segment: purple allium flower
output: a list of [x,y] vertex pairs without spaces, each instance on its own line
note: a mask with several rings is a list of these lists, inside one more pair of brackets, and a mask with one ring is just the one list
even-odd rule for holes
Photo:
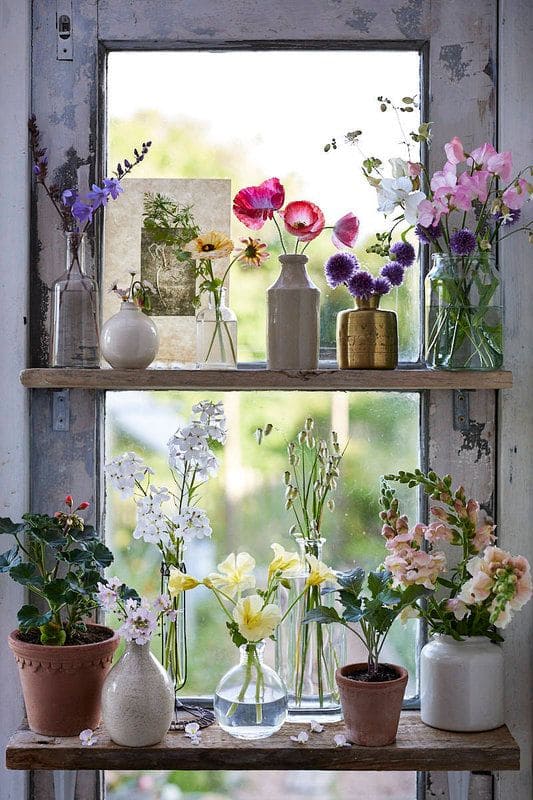
[[389,251],[389,255],[394,258],[390,260],[394,260],[404,268],[410,267],[414,262],[416,254],[412,244],[401,241],[394,244]]
[[78,199],[76,199],[72,206],[71,210],[72,214],[78,221],[82,223],[88,221],[92,221],[93,208],[91,206],[87,205]]
[[112,199],[116,200],[120,194],[124,191],[118,179],[116,178],[105,178],[103,182],[105,190],[107,189]]
[[439,238],[442,234],[442,229],[439,221],[439,224],[426,227],[419,224],[416,225],[415,230],[415,234],[419,240],[421,242],[425,244],[431,244]]
[[464,228],[454,233],[450,238],[450,247],[453,254],[457,256],[466,256],[471,254],[476,249],[477,243],[475,235],[468,229]]
[[64,206],[68,208],[72,208],[72,207],[78,198],[78,194],[77,190],[73,189],[67,189],[63,191],[61,196],[61,200]]
[[369,299],[373,293],[374,287],[374,280],[371,274],[362,270],[356,270],[347,283],[348,289],[351,295],[363,299]]
[[390,292],[392,287],[390,281],[385,277],[380,276],[374,279],[374,294],[381,296]]
[[355,255],[347,252],[338,252],[333,255],[327,260],[324,268],[326,278],[328,285],[334,288],[343,283],[347,283],[354,273],[359,267],[359,263]]
[[385,264],[380,273],[380,276],[386,278],[392,286],[398,287],[403,283],[404,275],[404,268],[398,261]]
[[111,191],[104,187],[102,188],[95,184],[92,185],[92,190],[88,192],[87,197],[88,200],[92,201],[91,204],[94,212],[98,207],[107,205],[108,199]]

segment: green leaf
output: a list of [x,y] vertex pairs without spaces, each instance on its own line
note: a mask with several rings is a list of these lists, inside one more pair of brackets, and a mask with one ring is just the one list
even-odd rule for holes
[[319,606],[307,612],[301,624],[307,624],[312,622],[316,622],[326,624],[343,621],[334,608],[326,606]]
[[373,571],[368,573],[367,584],[373,598],[377,597],[378,594],[385,589],[392,575],[390,571],[385,570],[381,571]]
[[70,587],[70,584],[68,580],[61,578],[57,578],[44,585],[43,590],[43,594],[53,607],[59,605],[64,601],[64,596]]
[[386,589],[378,594],[376,599],[383,605],[390,606],[395,605],[402,600],[402,595],[399,591],[391,589]]
[[22,585],[26,585],[31,584],[35,586],[42,585],[42,579],[38,574],[35,565],[30,563],[19,563],[19,564],[11,568],[9,574],[11,578]]
[[100,541],[86,543],[87,548],[92,554],[95,562],[100,566],[104,568],[110,566],[114,559],[112,552]]
[[19,535],[25,531],[26,527],[24,524],[14,523],[11,519],[7,518],[0,518],[0,534],[13,535]]
[[18,547],[16,546],[0,555],[0,574],[7,572],[13,567],[20,563],[20,556],[18,552]]
[[359,622],[365,615],[365,613],[361,607],[356,605],[347,605],[342,615],[344,620],[348,622]]
[[136,590],[130,587],[123,583],[118,589],[117,594],[120,599],[124,601],[131,599],[135,600],[140,601],[140,596]]
[[248,640],[243,637],[239,630],[236,622],[232,623],[228,621],[226,625],[230,633],[231,638],[234,644],[239,647],[244,644],[247,644]]
[[337,579],[339,584],[342,588],[347,590],[354,596],[358,596],[361,590],[365,576],[365,571],[360,567],[358,567],[353,570],[341,573],[338,574]]
[[66,551],[59,555],[59,558],[71,564],[77,564],[92,563],[93,559],[93,554],[88,550],[78,548],[74,548],[74,549]]
[[38,608],[32,605],[23,605],[17,615],[19,626],[22,631],[26,631],[32,628],[37,628],[50,622],[52,618],[52,612],[48,611],[41,613]]

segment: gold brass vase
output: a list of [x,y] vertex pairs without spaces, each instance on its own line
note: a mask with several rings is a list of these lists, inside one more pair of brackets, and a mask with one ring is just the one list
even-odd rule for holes
[[355,298],[356,308],[342,311],[337,316],[337,360],[339,369],[394,369],[398,363],[398,338],[396,313],[379,309],[380,296],[374,295],[367,299]]

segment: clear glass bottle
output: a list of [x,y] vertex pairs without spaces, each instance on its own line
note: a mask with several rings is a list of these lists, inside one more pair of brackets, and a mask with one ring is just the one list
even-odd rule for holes
[[[184,686],[187,676],[187,654],[186,635],[185,592],[179,592],[172,600],[174,614],[170,617],[169,615],[163,615],[160,625],[161,639],[161,662],[173,682],[175,694]],[[161,566],[161,594],[170,596],[168,585],[170,574],[170,565],[163,562]],[[178,567],[185,573],[185,564],[178,558]]]
[[210,292],[207,306],[199,311],[196,317],[196,337],[197,367],[205,369],[237,369],[237,319],[235,313],[226,305],[226,287],[221,287],[215,292]]
[[66,232],[66,271],[52,284],[52,298],[50,360],[52,367],[98,368],[100,364],[99,351],[99,326],[98,287],[95,281],[87,275],[85,268],[86,235],[74,232]]
[[217,721],[221,728],[234,737],[248,740],[266,738],[279,730],[285,721],[287,714],[287,692],[282,680],[276,672],[265,664],[263,660],[265,646],[264,642],[244,644],[240,646],[240,662],[223,676],[216,688],[214,698],[214,710]]
[[[335,679],[336,668],[345,664],[346,644],[345,630],[342,625],[312,623],[302,624],[303,619],[308,612],[319,605],[334,605],[334,593],[321,594],[322,586],[309,586],[278,628],[276,639],[276,668],[287,687],[288,697],[288,720],[306,722],[313,719],[323,722],[333,722],[342,719],[339,691]],[[279,586],[278,602],[284,614],[304,590],[309,570],[305,555],[310,554],[321,560],[325,539],[314,540],[297,537],[303,567],[299,574],[284,580],[285,586]]]
[[470,256],[460,257],[437,254],[433,255],[433,266],[426,279],[425,319],[426,347],[425,359],[427,366],[433,369],[460,370],[497,370],[503,365],[503,306],[499,273],[496,269],[494,257],[487,253],[477,252]]

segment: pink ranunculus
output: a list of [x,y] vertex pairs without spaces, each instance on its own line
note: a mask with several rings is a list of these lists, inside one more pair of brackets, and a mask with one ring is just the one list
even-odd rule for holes
[[528,182],[524,179],[520,178],[503,192],[502,197],[503,202],[509,209],[518,210],[529,200],[529,189]]
[[289,234],[296,236],[301,241],[307,242],[316,238],[322,231],[325,225],[325,220],[324,215],[320,208],[314,204],[308,201],[293,201],[286,206],[280,213],[284,221],[285,227]]
[[422,163],[408,161],[407,164],[408,177],[415,178],[420,176],[422,172]]
[[511,179],[513,166],[512,163],[512,155],[510,151],[505,151],[500,153],[496,152],[488,157],[486,165],[488,171],[500,177],[504,181],[508,181]]
[[431,178],[431,188],[434,192],[439,189],[446,189],[450,193],[452,192],[457,183],[456,165],[449,162],[446,163],[441,171],[436,171]]
[[466,160],[466,158],[462,143],[458,137],[454,136],[451,141],[447,143],[444,147],[448,162],[455,165],[459,164]]
[[492,144],[486,142],[479,147],[474,149],[470,154],[470,159],[478,166],[482,166],[486,168],[488,160],[490,157],[496,154],[496,151]]
[[282,207],[285,199],[285,191],[278,178],[273,177],[256,186],[247,187],[240,190],[233,200],[233,211],[237,218],[249,229],[258,230],[263,227],[266,220],[272,218],[274,212]]
[[462,173],[458,181],[460,186],[464,187],[470,191],[472,198],[475,198],[479,200],[483,203],[487,200],[489,188],[490,171],[486,170],[478,170],[471,175],[467,172]]
[[353,213],[349,212],[338,220],[333,228],[332,239],[333,244],[340,250],[343,246],[352,248],[357,240],[359,229],[359,219]]

